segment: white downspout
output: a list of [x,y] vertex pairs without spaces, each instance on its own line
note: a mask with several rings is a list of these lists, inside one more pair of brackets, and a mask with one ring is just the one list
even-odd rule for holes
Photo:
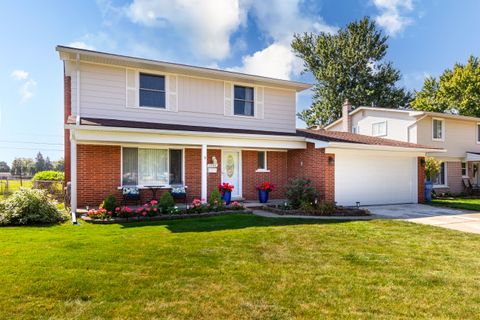
[[77,52],[76,59],[76,125],[80,125],[80,56]]
[[202,202],[208,201],[207,200],[207,146],[206,144],[202,144],[201,153],[201,196]]
[[71,167],[71,182],[70,189],[71,187],[70,193],[71,197],[70,202],[71,200],[71,215],[72,223],[75,224],[77,223],[76,215],[77,207],[77,145],[75,135],[75,130],[71,129],[70,132],[70,147],[71,159],[70,163]]

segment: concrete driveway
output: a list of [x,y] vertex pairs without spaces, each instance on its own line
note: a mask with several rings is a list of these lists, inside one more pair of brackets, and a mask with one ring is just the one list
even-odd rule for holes
[[403,204],[401,205],[370,206],[366,207],[372,214],[379,218],[396,219],[400,219],[417,223],[425,224],[462,231],[480,234],[480,213],[440,207],[431,206],[420,204]]

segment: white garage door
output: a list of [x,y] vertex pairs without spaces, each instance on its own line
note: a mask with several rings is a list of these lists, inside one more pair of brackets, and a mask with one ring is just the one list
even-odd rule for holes
[[359,151],[344,151],[336,153],[335,158],[335,197],[338,204],[348,206],[355,205],[357,201],[362,205],[416,203],[417,201],[417,157],[401,155],[390,155],[392,153],[357,150]]

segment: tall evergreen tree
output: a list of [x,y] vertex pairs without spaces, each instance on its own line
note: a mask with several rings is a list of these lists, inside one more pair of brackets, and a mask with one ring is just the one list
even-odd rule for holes
[[6,162],[4,161],[0,161],[0,172],[10,172],[10,168]]
[[392,63],[384,61],[388,47],[387,43],[388,37],[383,35],[370,18],[366,17],[361,20],[352,22],[334,34],[322,32],[318,34],[311,33],[295,34],[292,47],[297,56],[303,59],[305,71],[310,71],[316,80],[313,90],[313,102],[310,108],[298,114],[299,118],[305,121],[308,126],[317,125],[324,125],[340,117],[343,102],[346,98],[355,106],[361,105],[394,108],[408,105],[412,95],[404,89],[396,86],[401,77],[399,71],[393,68]]
[[50,160],[48,156],[47,156],[45,160],[45,170],[53,170],[54,166]]
[[38,152],[36,157],[35,160],[35,172],[45,171],[45,166],[46,164],[42,154],[40,153],[42,152]]

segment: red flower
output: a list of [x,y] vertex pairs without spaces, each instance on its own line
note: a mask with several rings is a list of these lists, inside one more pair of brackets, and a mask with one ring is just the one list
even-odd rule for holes
[[232,192],[234,188],[235,187],[227,182],[225,182],[223,183],[218,185],[219,192],[220,190],[222,193],[227,192]]
[[257,190],[260,190],[270,192],[275,190],[275,184],[274,184],[271,182],[263,182],[257,186],[256,187]]

